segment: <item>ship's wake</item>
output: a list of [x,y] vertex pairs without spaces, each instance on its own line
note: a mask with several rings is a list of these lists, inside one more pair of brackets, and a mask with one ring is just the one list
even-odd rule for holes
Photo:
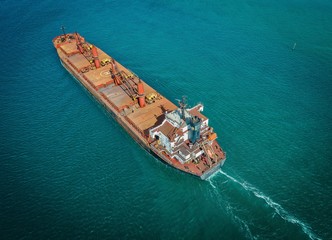
[[[253,186],[246,182],[243,182],[239,181],[221,170],[219,172],[230,180],[238,184],[247,191],[248,191],[258,198],[259,198],[265,201],[267,205],[271,207],[274,211],[276,215],[277,213],[281,218],[290,223],[298,225],[307,236],[311,239],[315,240],[320,238],[312,231],[311,227],[306,224],[302,221],[298,219],[287,211],[279,204],[273,201],[272,199],[265,195],[259,190]],[[252,235],[248,226],[248,225],[231,211],[230,213],[240,222],[249,234],[248,234],[252,239]],[[213,180],[214,179],[209,179],[208,181],[216,192],[217,188]],[[227,209],[232,209],[231,206],[226,205]]]
[[[252,239],[250,240],[256,239],[253,235],[248,225],[245,220],[244,220],[240,217],[234,212],[234,208],[226,201],[219,201],[220,207],[225,207],[226,205],[226,212],[230,215],[234,222],[238,224],[240,227],[241,231],[243,231],[248,239]],[[217,187],[214,184],[212,180],[212,177],[211,177],[206,180],[209,182],[213,189],[213,193],[217,195],[220,194],[218,191]],[[221,184],[223,184],[227,182],[229,180],[226,180],[226,181]]]

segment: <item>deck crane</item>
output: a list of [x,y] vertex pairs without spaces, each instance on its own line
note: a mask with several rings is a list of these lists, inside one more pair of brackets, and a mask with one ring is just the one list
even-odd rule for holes
[[118,69],[117,67],[114,59],[112,59],[112,62],[111,67],[112,65],[111,71],[111,75],[114,81],[115,85],[120,86],[121,84],[121,86],[126,93],[134,100],[136,99],[137,95],[137,91],[133,86],[135,83],[132,85],[128,80],[128,75],[122,71],[118,71]]
[[120,85],[122,84],[121,77],[119,76],[115,62],[114,58],[113,60],[112,58],[110,73],[111,71],[111,76],[114,81],[115,85]]
[[134,74],[130,75],[123,71],[119,71],[117,67],[114,59],[112,59],[112,67],[111,72],[113,80],[114,78],[115,85],[119,85],[135,102],[137,98],[138,99],[138,103],[140,107],[144,107],[145,106],[145,102],[144,87],[139,77]]
[[131,83],[128,81],[132,78],[129,78],[128,74],[127,74],[123,71],[119,72],[119,73],[122,78],[123,86],[126,88],[124,89],[130,97],[134,100],[137,98],[137,91],[134,87],[134,85],[137,89],[136,83],[132,80],[132,83]]
[[77,32],[75,34],[75,38],[77,47],[81,54],[83,54],[84,51],[82,45],[81,39]]

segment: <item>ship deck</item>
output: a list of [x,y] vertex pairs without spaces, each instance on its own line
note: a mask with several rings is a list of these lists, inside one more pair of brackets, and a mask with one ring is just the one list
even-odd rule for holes
[[[70,66],[102,95],[106,97],[127,120],[131,121],[139,131],[147,135],[149,129],[161,123],[164,119],[164,111],[171,111],[177,109],[177,106],[171,102],[142,80],[145,94],[148,94],[153,92],[158,94],[158,99],[154,102],[150,104],[146,104],[145,108],[140,108],[137,103],[135,103],[125,87],[124,84],[120,85],[115,85],[110,73],[111,64],[108,64],[97,69],[89,70],[84,73],[80,73],[82,69],[89,68],[91,64],[86,57],[77,51],[76,43],[74,40],[62,45],[57,50],[59,55],[62,60],[67,62],[69,66]],[[123,72],[125,75],[134,76],[129,80],[137,84],[140,79],[130,71],[115,60],[118,72]],[[98,54],[100,60],[107,59],[111,59],[113,58],[101,50],[102,49],[97,48]]]
[[214,159],[215,160],[206,158],[205,160],[196,163],[192,161],[187,162],[183,164],[182,164],[178,161],[176,159],[172,158],[165,154],[165,148],[162,146],[158,145],[156,141],[152,143],[152,147],[153,147],[155,151],[162,155],[167,160],[165,161],[169,163],[173,166],[183,171],[188,172],[192,174],[197,176],[201,176],[206,173],[219,166],[221,162],[225,160],[226,159],[226,155],[222,150],[217,142],[218,141],[214,141],[211,146],[211,148],[213,148],[215,154],[218,160]]
[[[206,152],[207,156],[201,161],[196,163],[192,162],[187,162],[183,164],[166,154],[164,147],[156,144],[149,139],[149,130],[161,124],[165,118],[165,112],[170,112],[179,108],[163,96],[133,73],[111,57],[100,49],[96,47],[99,60],[105,65],[98,68],[94,67],[92,55],[80,53],[74,38],[69,38],[73,36],[72,34],[62,42],[63,35],[54,39],[54,45],[63,64],[72,75],[79,81],[103,104],[116,115],[117,121],[144,147],[154,152],[164,161],[176,168],[194,175],[203,177],[219,167],[227,157],[215,140]],[[138,82],[143,84],[144,90],[144,94],[155,93],[156,97],[151,103],[146,103],[145,107],[139,107],[136,97],[138,93],[129,89],[125,86],[136,86],[131,89],[138,89]],[[112,73],[118,76],[121,74],[124,83],[120,85],[115,85]],[[192,114],[199,116],[202,120],[207,118],[194,108]],[[116,67],[113,67],[112,62],[104,63],[106,59],[112,60],[113,59]],[[90,44],[86,42],[88,49]]]

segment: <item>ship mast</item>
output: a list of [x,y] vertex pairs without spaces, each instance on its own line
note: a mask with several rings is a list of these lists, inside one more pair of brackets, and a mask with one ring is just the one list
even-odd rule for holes
[[185,112],[187,105],[187,100],[186,96],[182,96],[181,102],[180,100],[178,100],[181,111],[183,121],[184,119],[185,121]]

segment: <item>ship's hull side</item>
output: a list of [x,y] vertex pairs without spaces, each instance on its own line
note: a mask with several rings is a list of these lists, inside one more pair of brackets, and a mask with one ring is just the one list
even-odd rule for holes
[[[108,108],[104,102],[104,101],[100,100],[99,94],[93,94],[94,89],[92,88],[87,84],[86,84],[78,79],[79,78],[74,72],[70,70],[64,62],[60,59],[61,63],[64,67],[79,84],[100,104],[103,106],[112,117],[113,119],[117,121],[132,138],[146,151],[154,157],[163,163],[172,167],[182,172],[184,172],[172,165],[168,159],[165,156],[161,155],[156,151],[155,151],[148,145],[139,138],[137,136],[131,129],[127,127],[127,126],[118,115]],[[193,176],[198,177],[204,180],[214,174],[223,164],[224,160],[223,160],[216,166],[212,168],[207,172],[200,176],[197,175],[189,172],[185,172]]]
[[[205,179],[217,172],[224,162],[226,158],[223,159],[205,171],[197,172],[186,169],[182,166],[173,161],[176,161],[163,151],[155,147],[153,142],[152,144],[149,139],[133,122],[124,115],[114,103],[110,102],[100,90],[95,86],[91,84],[91,80],[89,81],[85,75],[77,69],[77,67],[73,65],[73,62],[68,58],[73,59],[69,56],[65,56],[63,53],[63,49],[59,49],[59,46],[55,44],[62,65],[74,78],[98,103],[102,105],[113,118],[115,120],[122,126],[135,141],[149,153],[156,158],[164,163],[173,167],[174,168],[179,170],[201,178],[201,179]],[[168,106],[172,107],[171,103],[165,103],[169,105]],[[145,86],[150,88],[148,85]]]

